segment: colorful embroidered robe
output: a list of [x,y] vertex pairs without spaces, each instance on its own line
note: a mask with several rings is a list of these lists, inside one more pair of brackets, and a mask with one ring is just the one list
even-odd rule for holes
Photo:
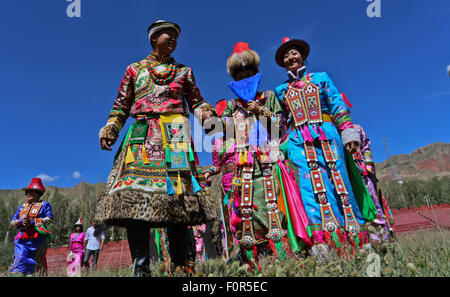
[[[137,119],[130,128],[118,150],[113,168],[108,178],[106,189],[97,206],[96,218],[110,225],[125,226],[133,220],[147,221],[152,227],[165,226],[169,223],[181,223],[189,225],[197,225],[212,220],[216,217],[214,205],[202,173],[198,166],[198,160],[189,137],[185,135],[191,131],[186,122],[164,131],[160,128],[164,126],[161,122],[163,116],[175,117],[182,115],[188,122],[189,110],[201,118],[201,114],[208,110],[215,111],[202,97],[198,88],[191,68],[175,62],[171,57],[159,63],[154,55],[150,55],[146,59],[128,66],[119,89],[117,98],[114,102],[107,124],[100,132],[100,137],[116,136],[129,116]],[[185,149],[189,151],[189,160],[168,150],[164,145],[169,137],[167,133],[180,133],[180,126],[186,138]],[[154,82],[151,65],[165,66],[176,65],[176,73],[172,81],[168,84],[159,85]],[[185,165],[182,171],[169,171],[169,158],[174,162],[178,160]]]
[[[271,125],[279,126],[282,119],[282,110],[281,105],[272,91],[258,92],[255,99],[262,107],[262,117],[265,117],[268,125],[260,129],[251,130],[256,127],[256,116],[252,113],[246,115],[246,110],[243,106],[241,99],[235,99],[228,102],[225,110],[221,116],[228,128],[234,129],[233,125],[229,125],[235,120],[236,113],[244,113],[246,118],[253,118],[254,122],[253,127],[249,129],[247,137],[252,138],[251,134],[256,130],[263,131],[267,131],[267,140],[262,140],[262,142],[270,140]],[[269,231],[268,204],[263,182],[263,177],[262,166],[258,155],[255,151],[253,154],[253,166],[252,181],[253,187],[252,200],[252,224],[255,243],[268,249],[268,245],[269,240],[267,236]],[[226,168],[222,178],[224,190],[232,190],[229,185],[230,181],[234,174],[236,162],[239,152],[237,149],[235,135],[233,135],[234,138],[227,138],[227,141],[223,144],[221,152],[222,156],[217,157],[218,153],[213,151],[215,168]],[[237,231],[242,231],[242,200],[240,187],[237,187],[234,194],[230,193],[228,202],[229,206],[231,225],[235,232],[236,240],[242,241],[243,233]],[[274,185],[273,189],[276,197],[278,197],[279,191],[275,178],[273,179]],[[271,166],[272,170],[269,175],[275,177],[275,167]],[[283,217],[282,213],[279,213],[280,223]],[[259,121],[261,125],[262,118],[258,118]],[[222,159],[222,162],[217,162],[217,159]],[[267,143],[260,144],[267,147]],[[279,132],[279,128],[275,129]],[[235,216],[240,217],[234,219]]]
[[[50,235],[45,226],[53,219],[52,209],[50,203],[46,201],[38,201],[32,203],[26,202],[18,207],[18,208],[11,220],[10,225],[17,228],[19,231],[15,238],[15,250],[14,261],[9,272],[12,274],[25,274],[46,273],[46,254],[48,243],[50,239]],[[30,225],[27,229],[21,225],[25,217],[30,218]]]
[[[371,148],[371,142],[369,138],[361,125],[355,124],[354,126],[359,133],[361,142],[356,153],[352,156],[360,170],[361,175],[377,209],[377,216],[373,222],[378,225],[381,225],[385,230],[384,240],[388,240],[389,229],[391,228],[388,221],[392,214],[386,200],[378,189],[378,181],[375,172],[375,165],[373,159],[373,154]],[[371,239],[377,242],[380,238],[380,234],[371,234]]]
[[[361,245],[368,240],[365,230],[366,221],[371,221],[375,215],[374,206],[357,171],[354,175],[355,163],[349,164],[346,150],[343,143],[343,138],[354,137],[355,132],[349,112],[333,82],[326,73],[309,73],[303,72],[295,81],[292,77],[287,81],[276,88],[276,95],[283,105],[286,112],[287,122],[291,129],[287,137],[280,146],[289,161],[290,171],[294,173],[301,192],[302,200],[309,219],[309,231],[315,245],[326,243],[340,248],[340,243],[346,241],[348,234],[351,242],[355,241]],[[356,198],[353,188],[358,188]],[[347,172],[351,173],[351,181]],[[294,115],[291,110],[296,110]]]

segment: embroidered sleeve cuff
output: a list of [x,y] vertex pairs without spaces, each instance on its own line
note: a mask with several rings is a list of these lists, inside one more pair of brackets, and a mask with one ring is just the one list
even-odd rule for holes
[[210,166],[204,171],[208,171],[211,172],[211,175],[215,175],[220,171],[217,166]]
[[194,110],[194,115],[198,118],[203,121],[207,118],[207,116],[206,112],[210,111],[211,113],[212,111],[213,116],[217,117],[217,113],[214,107],[209,104],[205,102],[204,103],[200,105],[196,108]]
[[113,141],[113,145],[115,143],[118,137],[119,133],[119,131],[116,125],[108,123],[107,125],[102,128],[101,129],[99,132],[99,139],[104,138],[109,139]]
[[353,142],[357,142],[359,146],[360,142],[360,136],[357,130],[353,128],[347,128],[342,131],[341,136],[344,145],[346,145],[348,143]]

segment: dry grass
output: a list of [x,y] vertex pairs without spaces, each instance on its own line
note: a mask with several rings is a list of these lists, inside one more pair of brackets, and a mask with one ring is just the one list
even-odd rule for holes
[[[383,277],[413,276],[418,277],[450,277],[449,256],[450,230],[443,230],[441,234],[438,230],[432,231],[428,230],[409,234],[399,235],[390,246],[374,246],[371,251],[358,250],[354,256],[344,257],[330,256],[327,262],[320,262],[311,257],[302,257],[292,258],[283,262],[271,256],[260,259],[261,271],[249,271],[244,267],[235,262],[228,265],[219,259],[213,259],[197,265],[195,276],[200,277],[318,277],[363,277],[368,276],[368,272],[374,263],[375,258],[379,258],[379,275]],[[83,276],[102,277],[127,277],[132,276],[132,269],[115,269],[97,271],[87,274],[83,272]],[[151,263],[152,276],[159,277],[165,277],[163,263]],[[65,276],[64,271],[60,274],[48,276]],[[174,276],[186,276],[182,272]]]

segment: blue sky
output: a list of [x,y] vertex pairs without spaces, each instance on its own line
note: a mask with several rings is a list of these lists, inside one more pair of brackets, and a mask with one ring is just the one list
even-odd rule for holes
[[[2,115],[0,121],[2,140],[0,151],[0,189],[11,189],[27,186],[32,177],[42,174],[49,176],[49,185],[71,187],[82,180],[93,183],[105,180],[111,168],[114,152],[101,151],[98,142],[98,131],[105,123],[127,64],[143,59],[151,50],[147,37],[147,26],[159,18],[177,22],[182,30],[174,56],[176,60],[192,67],[202,94],[207,101],[214,105],[220,98],[234,98],[227,85],[230,79],[226,71],[226,61],[237,41],[245,41],[261,55],[262,89],[272,89],[286,78],[284,71],[274,62],[274,54],[284,36],[306,39],[311,47],[308,71],[327,71],[341,93],[345,92],[353,105],[352,116],[355,122],[361,123],[371,139],[376,162],[385,161],[386,154],[382,139],[387,138],[391,154],[409,153],[419,147],[435,142],[449,142],[450,78],[445,71],[450,62],[450,4],[448,0],[381,0],[381,18],[369,18],[366,13],[367,0],[268,1],[143,1],[81,0],[81,18],[69,18],[65,11],[70,3],[63,0],[43,1],[19,1],[2,2],[0,22],[1,42],[0,50]],[[208,165],[212,160],[208,153],[200,153],[201,165]]]

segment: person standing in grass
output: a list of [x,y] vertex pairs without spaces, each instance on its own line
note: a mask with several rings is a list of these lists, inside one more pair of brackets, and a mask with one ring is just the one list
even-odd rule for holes
[[353,247],[361,248],[368,243],[367,226],[376,216],[376,209],[351,156],[360,144],[360,138],[350,116],[349,111],[333,82],[326,72],[307,73],[305,63],[310,51],[310,46],[305,40],[292,39],[285,37],[275,54],[275,62],[286,71],[288,79],[276,87],[275,91],[278,98],[283,105],[290,130],[287,139],[281,146],[299,186],[303,203],[309,219],[308,232],[311,236],[314,245],[311,249],[312,254],[321,258],[327,255],[330,246],[340,252],[342,244],[348,240]]
[[87,229],[85,239],[85,246],[84,265],[88,271],[90,268],[89,261],[91,256],[93,257],[92,264],[92,268],[94,272],[97,268],[97,264],[100,252],[103,248],[105,236],[103,227],[100,225],[98,225],[98,221],[95,218],[91,220],[92,226]]
[[225,127],[225,136],[222,141],[219,137],[214,143],[213,150],[213,166],[208,171],[208,176],[222,172],[222,184],[225,194],[224,202],[228,207],[224,209],[224,217],[229,216],[230,227],[233,231],[234,242],[238,247],[239,253],[230,257],[254,267],[261,255],[272,254],[281,256],[290,250],[286,238],[286,234],[283,226],[284,214],[279,211],[277,200],[281,191],[277,181],[275,165],[278,159],[277,147],[279,136],[274,133],[280,131],[280,122],[283,118],[282,106],[272,90],[260,92],[259,87],[262,75],[259,71],[260,58],[256,51],[252,50],[246,42],[239,42],[234,45],[232,54],[227,61],[227,71],[233,79],[228,85],[238,98],[227,101],[221,117]]
[[84,253],[86,233],[83,232],[83,228],[80,217],[74,225],[74,233],[71,234],[69,244],[69,254],[67,258],[67,275],[70,276],[75,275],[79,275],[80,270],[84,263]]
[[175,270],[178,265],[181,269],[186,267],[186,240],[187,226],[202,224],[216,219],[214,199],[210,196],[203,174],[199,168],[199,163],[190,134],[189,114],[193,113],[201,124],[216,115],[215,109],[203,99],[196,84],[192,68],[176,62],[172,55],[177,46],[177,41],[181,31],[180,26],[172,22],[160,20],[149,26],[147,35],[153,50],[145,59],[129,65],[120,85],[118,94],[111,109],[107,123],[99,132],[100,147],[105,150],[112,150],[111,146],[117,141],[120,132],[129,116],[135,119],[118,150],[105,190],[98,202],[96,210],[96,218],[108,225],[126,227],[135,276],[150,276],[149,261],[150,228],[166,228],[170,244],[171,271]]
[[15,239],[15,250],[14,261],[9,271],[9,275],[24,275],[45,274],[47,269],[46,254],[48,243],[51,238],[50,232],[46,228],[53,218],[52,208],[49,202],[40,200],[40,197],[44,194],[45,189],[40,178],[33,178],[29,186],[24,189],[27,200],[24,204],[20,205],[11,220],[10,225],[18,229],[18,233]]
[[375,165],[373,161],[373,154],[371,148],[371,142],[363,128],[360,124],[355,124],[355,127],[359,133],[361,142],[356,152],[352,156],[359,168],[362,177],[375,205],[377,210],[376,218],[371,222],[377,230],[369,235],[372,242],[379,242],[381,241],[386,243],[390,241],[390,235],[393,231],[393,227],[394,219],[386,199],[382,193],[376,176]]

